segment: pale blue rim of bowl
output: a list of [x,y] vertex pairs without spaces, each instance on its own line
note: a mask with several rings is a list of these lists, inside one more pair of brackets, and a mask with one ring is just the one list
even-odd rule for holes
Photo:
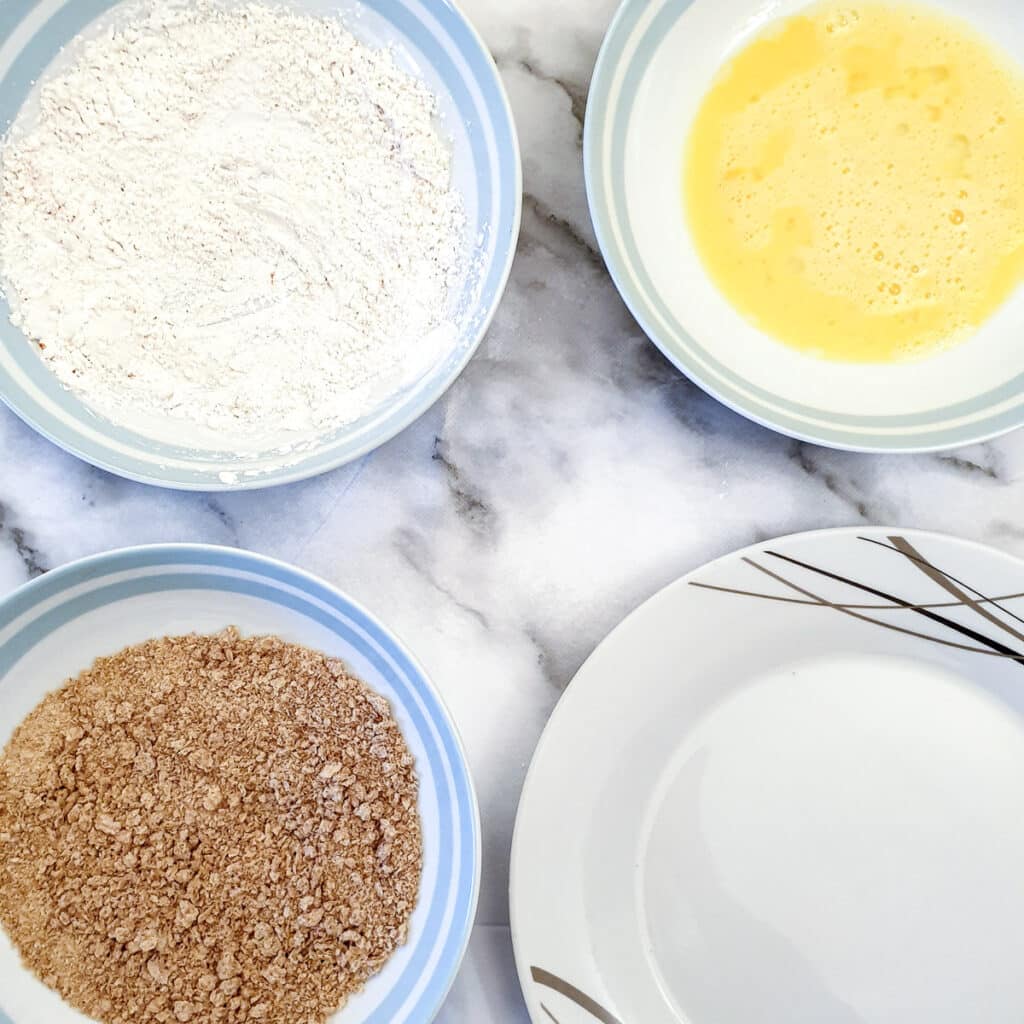
[[[144,594],[172,589],[226,590],[278,604],[335,632],[381,673],[413,723],[426,750],[432,778],[436,779],[441,847],[435,891],[420,898],[429,901],[427,915],[412,956],[395,985],[362,1024],[428,1024],[436,1017],[457,975],[472,932],[481,876],[481,827],[477,801],[464,748],[444,702],[425,673],[403,644],[362,606],[322,579],[279,561],[233,548],[193,544],[166,544],[127,548],[91,556],[54,570],[22,586],[0,602],[0,631],[43,604],[48,607],[0,645],[0,684],[11,667],[54,628],[105,605]],[[435,938],[450,902],[454,906],[447,934],[428,983],[422,987],[413,1006],[401,1017],[395,1016],[420,984],[423,970],[435,950]],[[61,594],[85,583],[96,584],[107,576],[115,579],[55,604]],[[16,1024],[1,1008],[0,1024]],[[141,571],[145,575],[125,578],[124,574]],[[441,740],[439,745],[431,735],[431,726]]]
[[[365,423],[342,429],[293,464],[246,475],[247,464],[237,465],[213,452],[200,453],[156,442],[97,416],[74,395],[62,388],[24,338],[6,319],[6,304],[0,296],[0,338],[34,388],[39,388],[63,415],[55,415],[0,366],[0,398],[19,418],[62,449],[100,468],[135,481],[179,490],[220,491],[259,489],[309,478],[356,460],[396,436],[435,404],[456,380],[477,350],[493,319],[509,279],[521,225],[522,169],[517,133],[507,94],[491,54],[471,22],[451,0],[362,0],[365,5],[391,24],[442,80],[465,123],[475,129],[469,133],[477,177],[479,218],[472,235],[492,238],[494,258],[487,267],[476,301],[478,313],[454,353],[422,384],[396,404],[375,412]],[[0,135],[16,116],[37,75],[71,38],[120,0],[69,0],[34,30],[0,83]],[[0,49],[38,6],[38,0],[0,0]],[[83,428],[102,434],[102,441],[84,435]],[[477,95],[465,85],[469,73]],[[193,465],[169,466],[175,460]]]
[[[877,453],[919,453],[943,450],[989,440],[1024,425],[1024,373],[996,388],[953,405],[908,415],[845,415],[788,401],[744,380],[693,338],[658,296],[634,236],[627,213],[625,159],[631,112],[653,55],[674,24],[696,0],[654,0],[660,7],[636,43],[631,42],[643,17],[652,9],[652,0],[623,0],[607,30],[594,70],[584,126],[584,167],[589,208],[602,256],[624,302],[647,336],[679,370],[718,401],[754,422],[794,438],[839,449]],[[1017,399],[1012,407],[985,414],[989,409]],[[952,420],[974,416],[968,423],[950,425]],[[616,242],[615,228],[621,234],[622,246]]]

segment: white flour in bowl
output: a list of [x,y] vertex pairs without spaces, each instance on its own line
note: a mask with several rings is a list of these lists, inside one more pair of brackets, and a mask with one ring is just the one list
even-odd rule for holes
[[42,85],[38,113],[16,122],[0,153],[0,273],[16,324],[35,343],[61,382],[110,419],[178,441],[174,426],[198,428],[210,446],[252,451],[261,439],[317,435],[366,414],[389,393],[420,375],[454,340],[450,293],[459,278],[465,218],[460,197],[451,187],[451,156],[436,127],[437,101],[425,85],[398,68],[390,54],[359,43],[339,22],[257,5],[228,9],[203,1],[186,4],[152,3],[125,27],[84,43],[71,66]]

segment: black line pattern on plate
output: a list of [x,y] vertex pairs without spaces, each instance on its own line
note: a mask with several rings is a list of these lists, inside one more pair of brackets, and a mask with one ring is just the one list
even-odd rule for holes
[[[858,537],[860,541],[880,546],[899,555],[930,579],[952,600],[930,603],[910,602],[879,588],[771,549],[763,551],[765,557],[878,598],[882,603],[851,603],[832,600],[761,562],[750,557],[742,558],[745,563],[799,596],[793,597],[717,585],[700,581],[691,581],[691,586],[757,599],[823,607],[888,630],[967,652],[1013,660],[1024,667],[1024,633],[1006,619],[1024,624],[1024,619],[1004,606],[1004,602],[1024,597],[1021,592],[991,598],[971,585],[946,572],[924,557],[906,538],[896,535],[887,538],[887,543],[868,537]],[[938,611],[952,608],[967,609],[1019,642],[1021,646],[1015,648],[977,629],[950,618]],[[972,642],[919,631],[867,612],[908,612]]]

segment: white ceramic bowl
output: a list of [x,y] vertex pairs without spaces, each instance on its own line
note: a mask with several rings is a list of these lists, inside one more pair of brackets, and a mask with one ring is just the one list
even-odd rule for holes
[[[9,322],[9,306],[0,295],[0,396],[22,419],[63,448],[100,467],[133,479],[180,489],[207,490],[258,488],[309,477],[353,460],[391,438],[430,407],[455,380],[479,344],[497,308],[509,275],[519,229],[521,206],[521,168],[514,122],[497,70],[486,47],[463,14],[447,0],[288,0],[289,6],[315,14],[340,14],[354,35],[375,46],[392,47],[400,66],[426,81],[440,100],[442,129],[452,137],[454,185],[463,195],[467,216],[465,274],[452,304],[459,332],[453,344],[425,373],[361,419],[288,454],[263,453],[243,458],[229,452],[197,449],[156,440],[99,416],[57,381],[23,334]],[[0,132],[4,131],[31,97],[34,83],[61,57],[62,48],[120,16],[117,0],[1,0],[0,5]]]
[[[5,745],[16,726],[48,692],[89,666],[93,660],[149,638],[193,632],[211,633],[235,624],[244,635],[273,634],[343,659],[359,677],[388,700],[416,762],[424,851],[420,898],[410,923],[408,941],[334,1019],[335,1024],[430,1024],[458,971],[472,928],[479,885],[481,824],[466,759],[454,726],[435,688],[406,649],[367,611],[325,582],[274,560],[231,549],[197,545],[162,545],[111,552],[66,565],[20,588],[0,603],[0,744]],[[86,1020],[26,970],[0,928],[0,1024],[83,1024]]]
[[[910,363],[882,365],[844,364],[808,356],[768,338],[731,307],[707,275],[687,230],[682,191],[683,148],[692,119],[718,68],[770,22],[807,6],[806,0],[625,0],[609,29],[595,71],[586,118],[585,157],[589,202],[602,253],[620,292],[644,330],[674,364],[709,393],[746,416],[786,434],[834,447],[885,452],[935,450],[981,441],[1024,424],[1024,288],[972,338],[942,355]],[[966,18],[1024,63],[1024,24],[1018,0],[930,0],[932,7]]]

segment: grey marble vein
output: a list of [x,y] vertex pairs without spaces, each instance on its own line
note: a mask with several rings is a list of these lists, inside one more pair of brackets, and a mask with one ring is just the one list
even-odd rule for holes
[[[844,473],[837,467],[836,460],[843,459],[841,455],[826,456],[815,447],[796,440],[792,446],[791,457],[795,464],[811,479],[819,482],[828,492],[847,505],[865,523],[878,523],[885,522],[890,511],[889,507],[881,498],[874,495],[855,473]],[[846,463],[853,462],[847,457]],[[859,461],[853,465],[861,465]]]
[[13,548],[25,571],[28,578],[34,578],[46,572],[48,567],[42,554],[33,544],[25,529],[20,526],[14,524],[13,515],[7,505],[0,503],[0,542],[8,542]]
[[977,475],[992,481],[1001,481],[1001,476],[998,453],[993,450],[990,445],[977,446],[971,451],[966,450],[959,453],[936,455],[937,460],[942,464],[956,471],[972,475]]
[[511,64],[517,65],[528,74],[542,81],[550,82],[562,90],[570,100],[572,112],[579,125],[578,143],[582,144],[582,140],[587,98],[587,86],[544,71],[534,65],[530,59],[521,55],[515,56],[507,56],[500,54],[494,54],[499,68],[505,69]]
[[[594,263],[603,265],[602,257],[596,247],[575,228],[571,222],[563,218],[555,211],[546,206],[543,200],[527,192],[523,198],[524,211],[529,215],[561,235],[563,239]],[[525,245],[536,239],[538,225],[527,216],[524,225]]]
[[463,470],[452,461],[448,447],[443,439],[438,437],[435,441],[432,459],[443,467],[447,479],[448,489],[452,499],[456,513],[472,530],[485,537],[497,527],[497,519],[494,511],[489,505],[483,492],[467,479]]
[[485,630],[491,629],[486,615],[480,609],[473,607],[457,595],[439,579],[435,572],[426,564],[426,546],[421,535],[412,530],[401,530],[395,540],[395,547],[407,564],[420,576],[424,579],[435,592],[455,607],[472,618]]
[[230,542],[237,545],[238,541],[238,527],[230,513],[225,509],[221,503],[216,497],[211,496],[206,499],[205,504],[206,508],[219,520],[230,539]]

